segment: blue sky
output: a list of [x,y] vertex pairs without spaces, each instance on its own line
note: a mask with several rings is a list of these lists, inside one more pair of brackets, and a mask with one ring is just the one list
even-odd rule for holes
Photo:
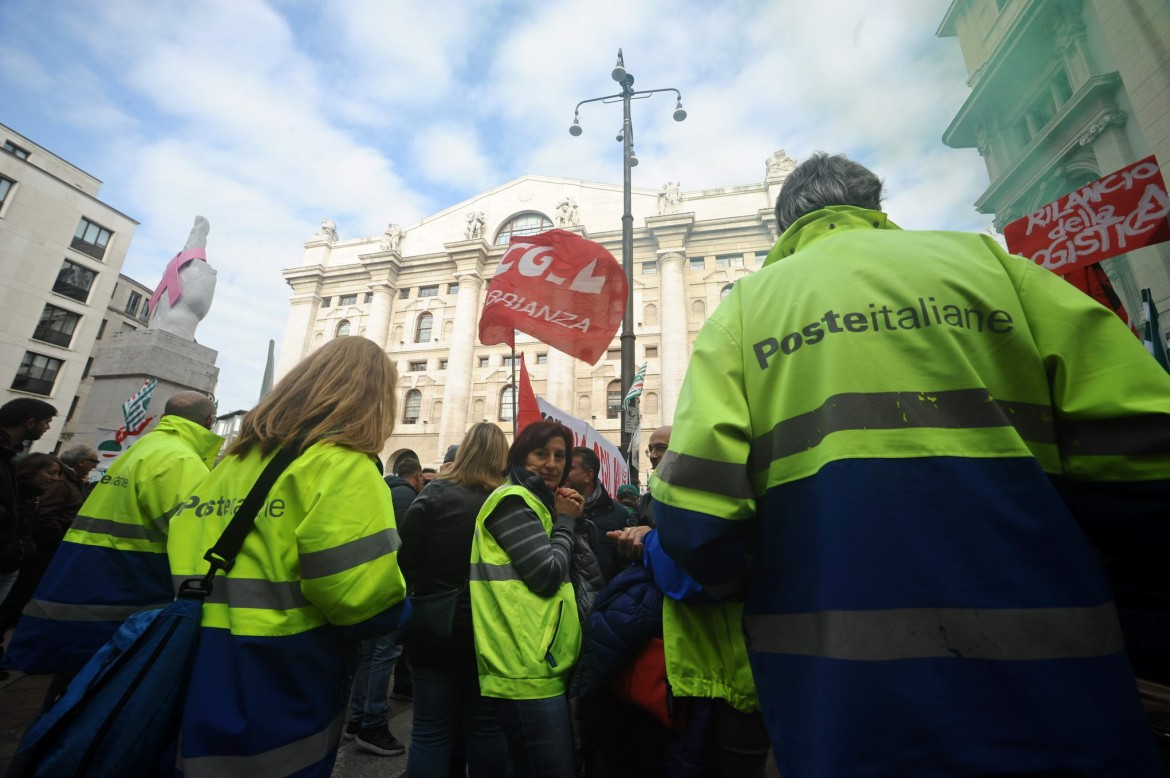
[[869,165],[887,181],[889,214],[903,227],[983,230],[989,223],[971,205],[988,185],[982,162],[975,150],[948,150],[939,139],[969,91],[958,43],[934,35],[947,5],[936,0],[830,0],[582,2],[408,2],[364,0],[203,0],[183,3],[166,0],[7,0],[0,35],[0,120],[103,181],[101,199],[140,222],[122,272],[149,285],[156,284],[168,259],[182,247],[197,213],[211,220],[207,256],[219,275],[216,299],[196,338],[220,352],[220,410],[252,407],[258,393],[269,338],[283,337],[289,292],[279,270],[300,264],[304,243],[326,216],[335,220],[342,238],[380,234],[390,221],[405,225],[525,173],[620,183],[619,108],[597,104],[583,107],[580,138],[567,134],[576,102],[616,91],[609,74],[620,46],[638,88],[679,88],[689,115],[685,123],[672,122],[673,101],[666,94],[633,104],[638,156],[633,185],[655,189],[677,179],[685,191],[761,181],[766,157],[781,147],[799,161],[814,150],[841,151]]

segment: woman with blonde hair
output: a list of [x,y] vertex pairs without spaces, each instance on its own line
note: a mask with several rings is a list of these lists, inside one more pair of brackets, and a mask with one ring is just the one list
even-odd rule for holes
[[398,541],[391,502],[376,459],[394,426],[396,370],[381,348],[363,337],[338,337],[297,364],[243,421],[241,432],[224,459],[179,508],[170,522],[168,557],[176,582],[206,574],[205,552],[215,544],[268,462],[283,448],[299,453],[270,489],[231,569],[216,576],[211,596],[203,604],[200,636],[184,706],[177,770],[184,775],[330,776],[344,722],[349,683],[357,641],[396,630],[410,613],[397,560]]
[[477,423],[469,430],[457,450],[452,468],[436,477],[412,503],[401,523],[402,547],[399,559],[415,596],[434,595],[459,589],[452,638],[445,644],[407,644],[414,677],[413,724],[407,776],[447,776],[452,754],[459,752],[459,734],[464,733],[467,764],[470,776],[502,776],[510,773],[507,746],[490,703],[479,694],[469,592],[467,587],[468,563],[477,513],[490,493],[503,483],[508,446],[504,433],[493,423]]

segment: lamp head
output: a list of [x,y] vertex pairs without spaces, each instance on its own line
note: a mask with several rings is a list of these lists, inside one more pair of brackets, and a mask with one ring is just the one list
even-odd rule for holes
[[579,119],[576,115],[571,126],[569,129],[570,134],[575,137],[581,135],[583,131],[579,123]]
[[636,167],[639,163],[639,161],[635,154],[634,150],[631,149],[629,157],[629,164],[631,168]]
[[619,49],[617,60],[617,62],[611,74],[612,79],[620,84],[626,78],[627,74],[624,65],[622,50]]
[[687,111],[682,107],[681,98],[678,98],[676,102],[676,108],[673,114],[673,117],[676,122],[682,122],[687,116]]

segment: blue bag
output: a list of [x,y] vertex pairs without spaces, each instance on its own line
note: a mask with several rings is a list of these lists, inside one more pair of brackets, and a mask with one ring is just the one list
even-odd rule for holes
[[299,445],[280,450],[266,467],[215,546],[204,555],[212,567],[204,578],[184,580],[175,602],[162,609],[143,611],[128,618],[113,636],[78,672],[63,695],[25,733],[13,762],[13,774],[22,778],[131,777],[172,774],[187,679],[199,640],[202,602],[210,593],[216,572],[230,570],[263,502],[277,477],[299,454]]

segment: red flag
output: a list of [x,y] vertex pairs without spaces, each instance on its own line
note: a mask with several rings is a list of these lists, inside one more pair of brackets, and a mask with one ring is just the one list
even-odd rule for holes
[[480,342],[485,345],[501,344],[514,345],[514,330],[525,332],[543,342],[590,364],[595,364],[606,351],[625,315],[628,287],[627,280],[620,265],[604,247],[565,230],[554,230],[536,235],[513,238],[490,283],[479,325]]
[[1102,305],[1116,313],[1123,322],[1140,338],[1140,335],[1132,324],[1125,308],[1103,268],[1096,264],[1077,269],[1064,275],[1065,279],[1091,297]]
[[1060,275],[1065,275],[1120,254],[1170,239],[1170,200],[1156,158],[1152,155],[1092,182],[1007,225],[1003,232],[1010,252],[1023,256]]
[[523,355],[521,355],[519,397],[519,403],[517,417],[517,430],[522,430],[529,424],[540,421],[542,418]]

